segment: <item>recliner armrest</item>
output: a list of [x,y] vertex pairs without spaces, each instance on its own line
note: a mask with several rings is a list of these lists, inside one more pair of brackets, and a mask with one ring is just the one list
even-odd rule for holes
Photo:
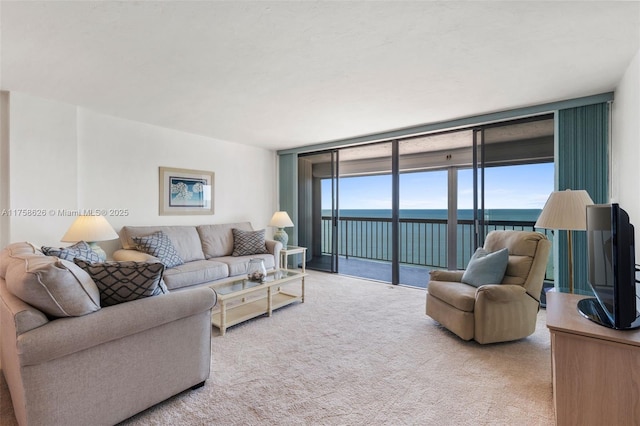
[[488,285],[484,285],[479,287],[476,293],[476,299],[483,298],[495,302],[511,302],[522,298],[526,293],[526,289],[519,285],[492,284]]
[[464,271],[457,271],[435,270],[431,270],[430,273],[430,280],[438,281],[461,282]]

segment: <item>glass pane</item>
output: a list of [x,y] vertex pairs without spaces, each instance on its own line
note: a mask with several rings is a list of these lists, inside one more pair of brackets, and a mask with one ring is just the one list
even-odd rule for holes
[[[509,229],[544,232],[553,242],[553,233],[549,230],[533,228],[535,223],[540,214],[549,195],[554,189],[554,163],[548,163],[491,167],[485,169],[485,227],[487,231]],[[549,281],[553,280],[553,271],[554,265],[553,258],[551,254],[547,266],[546,279]]]
[[235,280],[222,284],[214,285],[213,287],[218,294],[222,295],[226,295],[239,292],[248,289],[263,286],[266,288],[265,284],[277,284],[286,279],[302,275],[302,273],[294,270],[282,270],[274,271],[268,271],[267,276],[263,282],[251,280],[249,280],[247,276],[243,276],[239,277]]
[[339,150],[338,209],[338,273],[391,282],[392,278],[392,190],[391,161],[392,149],[391,143],[382,143]]
[[332,216],[332,175],[335,171],[335,164],[332,164],[333,157],[331,151],[299,156],[298,168],[299,208],[298,215],[299,225],[298,229],[299,245],[307,248],[307,268],[331,272],[335,272],[335,257],[333,253]]
[[491,167],[485,168],[485,220],[492,224],[490,229],[500,229],[500,222],[507,221],[530,223],[536,221],[549,195],[554,189],[554,167],[553,163]]
[[[493,230],[519,230],[544,232],[553,240],[553,234],[542,229],[534,229],[534,225],[549,195],[554,189],[554,121],[552,116],[497,124],[483,130],[484,144],[484,209],[482,218],[484,222],[484,235]],[[553,259],[550,254],[546,280],[553,281]]]
[[475,238],[473,222],[473,210],[474,206],[473,199],[474,195],[473,188],[473,169],[469,168],[458,170],[457,178],[458,182],[458,197],[457,248],[457,256],[456,265],[457,269],[465,269],[469,261],[475,250]]
[[400,283],[422,287],[427,287],[429,269],[434,268],[446,269],[447,263],[447,202],[448,174],[446,170],[404,173],[400,174],[400,209],[399,242]]
[[400,283],[416,286],[427,287],[430,269],[448,269],[450,248],[455,248],[456,241],[449,240],[457,234],[449,232],[450,200],[450,179],[455,180],[456,168],[471,164],[471,131],[465,130],[421,137],[400,141],[399,148],[400,187],[399,191],[400,203],[399,253],[400,269]]

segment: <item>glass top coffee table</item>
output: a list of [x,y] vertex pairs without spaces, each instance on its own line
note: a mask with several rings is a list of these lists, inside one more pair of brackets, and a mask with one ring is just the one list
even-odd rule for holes
[[[297,270],[280,269],[268,272],[264,282],[248,280],[246,275],[221,283],[211,285],[218,295],[218,307],[214,309],[212,316],[212,324],[220,329],[220,334],[224,335],[227,328],[242,322],[265,314],[271,316],[273,310],[293,303],[297,301],[304,303],[304,278],[308,274]],[[300,291],[293,291],[295,285],[300,285]]]

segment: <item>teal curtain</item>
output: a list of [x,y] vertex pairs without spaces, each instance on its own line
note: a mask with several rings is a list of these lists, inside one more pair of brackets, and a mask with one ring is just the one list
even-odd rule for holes
[[[557,115],[557,153],[556,158],[558,190],[571,189],[585,189],[596,204],[609,203],[609,103],[604,102],[596,104],[560,110]],[[573,231],[574,261],[574,292],[580,294],[592,294],[587,281],[587,258],[586,231]],[[558,246],[558,258],[556,263],[558,270],[558,281],[555,285],[562,291],[568,291],[568,266],[567,231],[555,231],[554,241]]]
[[[279,155],[278,167],[279,179],[279,210],[287,212],[295,225],[298,225],[297,212],[298,214],[297,201],[298,185],[297,154],[289,154]],[[298,242],[297,232],[294,231],[298,228],[294,227],[285,229],[289,237],[289,244],[296,245]]]

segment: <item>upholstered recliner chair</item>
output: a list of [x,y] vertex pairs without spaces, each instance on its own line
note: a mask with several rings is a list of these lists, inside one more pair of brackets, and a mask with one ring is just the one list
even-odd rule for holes
[[[482,344],[515,340],[528,336],[534,332],[539,308],[539,301],[551,246],[551,242],[542,233],[521,231],[492,231],[487,235],[483,249],[484,253],[495,254],[505,248],[508,250],[508,259],[503,277],[499,282],[482,284],[475,280],[463,271],[431,271],[426,304],[426,314],[464,340],[473,339]],[[474,285],[463,283],[471,281]]]

